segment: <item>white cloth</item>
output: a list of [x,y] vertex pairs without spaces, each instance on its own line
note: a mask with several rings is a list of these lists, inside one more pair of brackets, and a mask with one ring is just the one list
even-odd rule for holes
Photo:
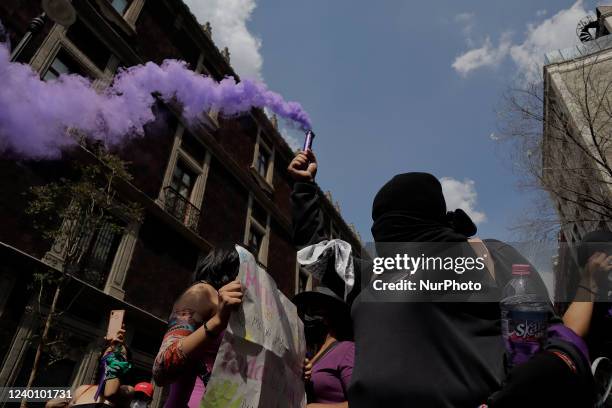
[[353,287],[355,282],[354,267],[352,257],[352,248],[349,243],[339,239],[328,240],[304,248],[297,252],[297,256],[298,262],[316,279],[321,280],[326,270],[330,257],[334,257],[334,268],[339,277],[344,281],[345,285],[344,299],[346,299]]

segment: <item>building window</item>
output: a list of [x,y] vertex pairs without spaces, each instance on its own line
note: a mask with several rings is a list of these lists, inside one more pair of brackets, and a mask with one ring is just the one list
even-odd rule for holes
[[271,161],[270,160],[270,154],[268,150],[260,146],[257,162],[257,170],[260,175],[265,179],[267,179],[270,165]]
[[259,262],[266,266],[267,263],[267,257],[269,237],[269,225],[270,219],[269,215],[263,207],[251,196],[250,199],[247,222],[247,228],[245,236],[245,244]]
[[61,75],[71,74],[75,74],[84,75],[83,71],[79,64],[66,52],[64,50],[60,50],[52,62],[47,70],[42,77],[45,81],[57,79]]
[[171,180],[170,185],[164,189],[164,206],[167,211],[176,218],[191,229],[196,230],[199,222],[200,211],[196,206],[192,204],[191,199],[198,175],[186,165],[184,161],[178,158]]
[[173,148],[164,179],[164,185],[158,201],[168,212],[192,230],[197,232],[201,211],[200,207],[203,199],[205,183],[210,165],[211,155],[200,140],[181,125],[178,125]]
[[106,223],[98,229],[94,231],[88,231],[86,235],[82,238],[85,251],[79,270],[79,275],[82,279],[99,288],[103,288],[110,273],[115,256],[123,235],[120,230],[121,227],[116,224]]
[[195,183],[196,178],[196,174],[188,168],[182,160],[178,160],[175,168],[170,186],[172,188],[180,195],[184,198],[188,200],[190,199],[193,187]]
[[258,134],[255,149],[255,153],[252,166],[252,170],[256,173],[258,179],[263,181],[262,186],[268,189],[272,188],[274,164],[274,150],[266,142],[260,134]]
[[109,0],[112,6],[119,14],[123,15],[127,9],[131,2],[132,1],[126,0]]

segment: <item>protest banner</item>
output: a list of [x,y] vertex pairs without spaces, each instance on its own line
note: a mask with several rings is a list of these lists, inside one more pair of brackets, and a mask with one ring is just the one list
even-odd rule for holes
[[306,406],[302,369],[306,349],[302,323],[298,316],[296,307],[278,289],[273,279],[256,262],[252,254],[240,246],[236,246],[240,259],[240,268],[238,278],[246,289],[240,309],[233,313],[221,343],[206,392],[201,404],[201,408],[302,408]]

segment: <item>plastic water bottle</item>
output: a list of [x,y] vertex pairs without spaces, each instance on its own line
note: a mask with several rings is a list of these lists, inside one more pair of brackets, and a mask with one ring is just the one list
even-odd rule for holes
[[506,349],[506,368],[510,369],[525,362],[543,346],[546,341],[550,309],[547,296],[536,284],[531,275],[531,265],[514,264],[512,268],[512,278],[504,288],[501,301],[502,333]]

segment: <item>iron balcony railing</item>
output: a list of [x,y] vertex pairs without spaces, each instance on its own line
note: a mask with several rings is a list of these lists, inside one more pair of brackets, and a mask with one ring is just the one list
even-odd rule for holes
[[164,189],[164,206],[165,210],[193,231],[197,231],[200,215],[200,210],[195,206],[191,202],[170,186],[169,186]]

